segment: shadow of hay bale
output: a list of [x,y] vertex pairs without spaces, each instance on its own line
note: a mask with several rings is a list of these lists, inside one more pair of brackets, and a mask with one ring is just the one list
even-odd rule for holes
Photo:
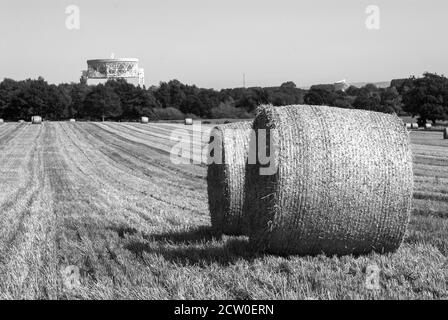
[[[207,227],[201,227],[201,228],[184,232],[144,236],[144,240],[132,240],[123,247],[137,256],[137,258],[143,259],[145,254],[153,254],[163,256],[165,260],[184,266],[195,265],[206,265],[216,263],[223,265],[228,265],[242,259],[250,261],[254,259],[258,256],[251,247],[247,239],[243,237],[230,239],[221,241],[214,241],[215,239],[211,228]],[[162,241],[166,243],[159,243]]]
[[214,233],[211,227],[203,226],[196,229],[187,230],[182,232],[172,232],[159,234],[155,234],[144,236],[145,239],[151,241],[158,241],[167,242],[173,244],[187,244],[202,243],[206,241],[210,241],[214,239],[220,239]]

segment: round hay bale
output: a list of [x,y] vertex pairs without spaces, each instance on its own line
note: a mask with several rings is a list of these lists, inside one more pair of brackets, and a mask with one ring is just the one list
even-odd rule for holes
[[141,117],[141,123],[145,124],[149,123],[149,118],[147,117]]
[[76,122],[76,119],[73,119],[73,118],[68,121],[70,122]]
[[0,119],[0,124],[3,124],[4,122],[4,120],[2,119]]
[[186,118],[185,121],[185,125],[193,125],[193,119],[191,118]]
[[432,127],[433,126],[429,123],[426,123],[425,125],[425,129],[431,129]]
[[445,128],[444,131],[444,139],[448,139],[448,128]]
[[211,131],[209,149],[209,155],[218,159],[218,162],[211,162],[210,157],[208,163],[207,177],[209,206],[212,226],[216,234],[221,234],[240,235],[244,234],[243,208],[244,198],[245,166],[252,123],[250,122],[238,122],[230,124],[217,126]]
[[411,129],[412,128],[412,124],[410,123],[406,123],[405,125],[407,129]]
[[42,122],[42,118],[39,116],[33,116],[31,119],[32,124],[41,124]]
[[418,129],[419,128],[418,123],[412,123],[412,129]]
[[[311,255],[323,253],[330,255],[360,254],[372,251],[387,252],[396,250],[402,242],[409,221],[413,187],[412,158],[408,133],[401,120],[396,116],[361,110],[352,110],[321,106],[303,106],[278,107],[261,106],[254,121],[255,139],[259,136],[259,129],[270,129],[270,137],[273,141],[276,167],[275,173],[271,175],[260,175],[260,161],[246,165],[246,192],[245,207],[250,241],[255,248],[278,254],[292,254]],[[251,148],[261,141],[250,142]]]

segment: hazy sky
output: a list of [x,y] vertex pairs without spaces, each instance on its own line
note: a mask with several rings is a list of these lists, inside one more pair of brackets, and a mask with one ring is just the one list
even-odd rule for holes
[[[183,82],[200,86],[217,88],[242,86],[242,73],[246,73],[247,86],[274,86],[291,79],[300,87],[313,84],[334,82],[345,78],[350,82],[369,81],[373,82],[421,74],[426,71],[448,74],[448,0],[311,0],[307,1],[293,0],[107,0],[0,0],[0,78],[9,77],[15,79],[35,78],[40,75],[52,83],[78,81],[87,59],[109,58],[112,52],[118,57],[134,57],[140,59],[140,67],[145,68],[146,84],[150,85],[176,78]],[[69,5],[77,5],[80,10],[80,30],[67,30],[65,9]],[[380,30],[367,30],[365,23],[368,15],[365,11],[368,5],[377,5],[380,10]]]

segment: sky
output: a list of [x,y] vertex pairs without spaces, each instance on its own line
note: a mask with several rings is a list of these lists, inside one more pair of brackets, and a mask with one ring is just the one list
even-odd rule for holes
[[[38,0],[0,0],[0,80],[6,77],[18,80],[41,76],[51,83],[78,82],[82,70],[87,68],[86,59],[109,58],[113,52],[116,57],[131,57],[140,59],[140,67],[145,69],[145,82],[147,86],[174,79],[201,87],[218,89],[243,86],[243,73],[246,78],[246,86],[277,86],[286,81],[294,81],[299,88],[321,83],[331,83],[345,78],[349,82],[375,82],[420,75],[425,71],[448,74],[448,41],[445,34],[448,29],[448,1],[444,0],[270,0]],[[79,29],[68,29],[66,9],[70,4],[79,7]],[[372,15],[365,10],[370,5],[375,5],[379,10],[379,29],[366,28],[366,20]]]

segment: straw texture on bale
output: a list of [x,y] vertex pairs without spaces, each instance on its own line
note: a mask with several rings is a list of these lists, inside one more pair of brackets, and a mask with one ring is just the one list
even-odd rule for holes
[[444,133],[444,139],[448,139],[448,128],[445,128]]
[[252,124],[251,122],[238,122],[234,123],[217,126],[211,131],[209,150],[211,155],[221,158],[221,163],[209,163],[207,173],[208,193],[212,227],[217,234],[221,234],[240,235],[244,234],[244,226],[243,211],[244,195],[245,167]]
[[186,118],[184,123],[186,124],[184,125],[192,125],[193,123],[193,119],[189,118]]
[[32,124],[41,124],[42,122],[42,118],[39,116],[33,116],[31,120]]
[[[408,133],[399,117],[374,112],[305,105],[283,107],[261,106],[254,121],[254,129],[272,129],[270,136],[277,148],[271,150],[276,156],[277,169],[273,175],[259,175],[260,163],[246,166],[246,192],[245,207],[250,241],[256,249],[279,254],[291,254],[312,255],[322,253],[330,255],[360,254],[372,251],[387,252],[396,250],[402,242],[409,220],[413,188],[412,159]],[[250,143],[251,147],[258,144]]]
[[141,123],[149,123],[149,118],[147,117],[141,117]]

